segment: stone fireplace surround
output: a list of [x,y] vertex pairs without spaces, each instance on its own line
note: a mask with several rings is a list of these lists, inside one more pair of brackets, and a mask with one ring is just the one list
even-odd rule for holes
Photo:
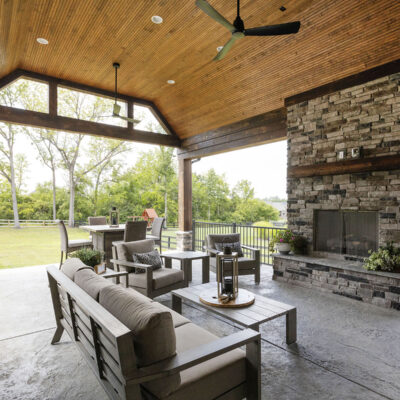
[[[315,287],[382,306],[399,309],[400,281],[400,274],[371,273],[362,269],[362,264],[348,261],[341,257],[314,252],[314,210],[367,211],[375,211],[378,215],[378,245],[381,246],[392,241],[400,245],[400,170],[389,169],[354,173],[345,173],[295,177],[288,173],[287,191],[288,195],[288,228],[307,237],[311,257],[277,256],[274,261],[274,279],[288,281],[306,286]],[[361,158],[383,157],[400,154],[400,72],[365,83],[296,104],[287,107],[288,155],[288,172],[300,167],[338,162],[338,151],[345,151],[345,159],[351,159],[352,148],[361,148]]]

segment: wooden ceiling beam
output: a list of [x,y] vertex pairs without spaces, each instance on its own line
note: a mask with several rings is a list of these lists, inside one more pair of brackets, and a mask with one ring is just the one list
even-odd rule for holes
[[393,61],[346,77],[312,89],[292,96],[285,99],[285,105],[286,107],[319,97],[341,90],[368,82],[385,76],[400,72],[400,59],[398,59]]
[[180,147],[180,140],[176,137],[169,135],[143,131],[88,121],[44,113],[34,111],[18,109],[12,107],[0,106],[0,121],[9,123],[35,127],[39,128],[85,134],[113,139],[138,142],[175,147]]
[[231,124],[222,127],[217,129],[187,138],[182,141],[182,146],[178,153],[179,159],[190,159],[208,156],[215,154],[273,142],[286,139],[286,108],[281,108]]

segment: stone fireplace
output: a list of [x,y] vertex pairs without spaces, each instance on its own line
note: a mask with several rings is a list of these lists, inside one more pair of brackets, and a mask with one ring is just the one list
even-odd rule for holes
[[[309,243],[309,257],[277,256],[274,261],[274,278],[308,287],[316,287],[338,294],[384,306],[400,309],[400,274],[377,273],[364,270],[359,260],[368,255],[368,250],[373,250],[392,241],[400,245],[400,169],[396,169],[400,152],[400,72],[359,85],[287,106],[288,168],[287,192],[288,196],[288,228],[305,236]],[[390,160],[395,158],[397,163],[391,164]]]

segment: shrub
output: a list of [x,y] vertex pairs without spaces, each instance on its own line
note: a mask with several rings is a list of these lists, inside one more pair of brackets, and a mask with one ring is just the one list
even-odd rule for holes
[[307,252],[307,247],[308,243],[307,239],[303,236],[302,235],[294,234],[292,240],[291,246],[292,250],[295,254],[306,254]]
[[370,256],[365,260],[364,267],[368,270],[380,271],[395,272],[400,272],[400,248],[394,247],[393,242],[381,247],[375,252],[369,251]]
[[[278,231],[279,230],[273,229],[275,230],[269,229],[256,229],[256,233],[259,238],[263,240],[272,240],[276,235]],[[275,228],[273,222],[261,221],[259,221],[252,224],[253,227],[258,227],[263,228],[261,227],[270,228]]]
[[76,251],[70,254],[73,257],[79,258],[84,264],[93,267],[99,264],[103,261],[104,252],[99,251],[88,248],[83,248],[81,249]]

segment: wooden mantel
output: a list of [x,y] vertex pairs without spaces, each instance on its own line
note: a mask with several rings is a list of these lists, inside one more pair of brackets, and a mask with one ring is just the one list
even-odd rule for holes
[[289,167],[287,173],[287,178],[297,178],[318,176],[331,175],[336,175],[352,173],[356,173],[376,171],[400,169],[400,155],[392,155],[390,156],[385,156],[347,160],[322,164],[317,164],[302,166],[297,166]]

